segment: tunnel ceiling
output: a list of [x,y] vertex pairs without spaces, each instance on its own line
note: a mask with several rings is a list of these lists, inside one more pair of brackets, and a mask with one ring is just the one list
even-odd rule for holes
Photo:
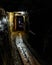
[[5,8],[5,10],[10,10],[8,9],[13,10],[15,10],[13,9],[18,10],[18,8],[23,8],[21,9],[25,8],[23,9],[29,9],[36,8],[40,7],[40,0],[12,0],[14,1],[10,0],[3,0],[5,1],[0,1],[0,6],[1,4],[0,8],[1,7]]
[[[43,1],[37,0],[0,0],[0,8],[1,6],[4,7],[6,9],[7,9],[11,8],[9,9],[13,8],[11,9],[15,8],[15,9],[20,7],[29,8],[27,9],[31,8],[29,9],[34,8],[44,8],[48,7],[48,1],[44,0]],[[49,7],[51,5],[50,3]]]

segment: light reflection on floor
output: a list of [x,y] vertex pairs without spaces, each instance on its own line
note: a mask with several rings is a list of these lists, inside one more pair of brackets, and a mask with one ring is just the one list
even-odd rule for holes
[[29,52],[29,51],[24,42],[21,34],[19,33],[20,34],[16,36],[16,44],[17,48],[19,51],[22,59],[24,63],[24,65],[35,65],[33,58]]
[[[11,39],[13,43],[13,39],[15,39],[15,42],[14,43],[16,45],[17,50],[18,50],[22,60],[24,64],[24,65],[40,65],[36,58],[32,55],[31,51],[28,49],[27,45],[24,43],[24,41],[27,41],[23,39],[26,39],[26,34],[23,32],[18,31],[18,32],[13,32],[11,36]],[[24,41],[23,40],[24,40]],[[27,43],[28,43],[28,42]],[[13,45],[13,44],[12,44]]]

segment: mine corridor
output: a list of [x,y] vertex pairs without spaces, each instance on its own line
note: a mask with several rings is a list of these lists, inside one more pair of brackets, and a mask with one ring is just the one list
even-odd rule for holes
[[[40,0],[15,0],[17,1],[13,0],[14,1],[10,0],[3,1],[5,0],[1,1],[0,2],[0,65],[52,65],[52,44],[51,46],[52,42],[52,24],[49,24],[48,21],[49,17],[48,19],[48,8],[46,3],[47,3],[46,1],[41,3],[41,8],[40,5]],[[44,22],[47,21],[47,23]],[[41,18],[40,16],[41,14]]]
[[1,11],[1,15],[0,16],[1,16],[0,21],[0,53],[1,59],[0,57],[1,65],[40,65],[40,64],[31,52],[31,51],[26,44],[28,44],[27,37],[28,39],[28,34],[29,26],[28,25],[29,21],[29,17],[27,12],[23,11],[11,12],[7,12],[7,14],[5,14],[5,10],[1,8],[0,11]]

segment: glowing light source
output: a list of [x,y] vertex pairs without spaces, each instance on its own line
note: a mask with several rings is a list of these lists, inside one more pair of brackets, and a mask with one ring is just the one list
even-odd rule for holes
[[21,14],[24,14],[26,12],[21,12]]
[[18,15],[26,15],[28,13],[24,11],[17,11],[19,12],[15,12],[16,17]]

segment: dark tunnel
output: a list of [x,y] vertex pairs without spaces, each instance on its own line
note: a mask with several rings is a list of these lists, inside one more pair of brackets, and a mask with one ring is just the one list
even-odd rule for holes
[[[48,1],[44,1],[40,3],[40,0],[33,0],[35,1],[31,0],[25,0],[19,1],[21,0],[16,1],[12,1],[9,0],[5,1],[1,1],[0,7],[4,8],[6,12],[9,11],[20,11],[18,10],[23,11],[27,11],[29,14],[29,21],[30,27],[28,28],[30,28],[28,33],[29,39],[28,37],[28,42],[33,49],[33,51],[31,51],[33,54],[38,60],[41,64],[42,65],[52,65],[52,51],[51,53],[52,49],[52,44],[51,46],[52,40],[52,24],[48,23],[48,18],[49,18],[48,15],[48,9],[50,6],[51,5],[48,6]],[[47,22],[47,23],[45,22],[46,20]],[[29,49],[31,50],[30,47]]]

